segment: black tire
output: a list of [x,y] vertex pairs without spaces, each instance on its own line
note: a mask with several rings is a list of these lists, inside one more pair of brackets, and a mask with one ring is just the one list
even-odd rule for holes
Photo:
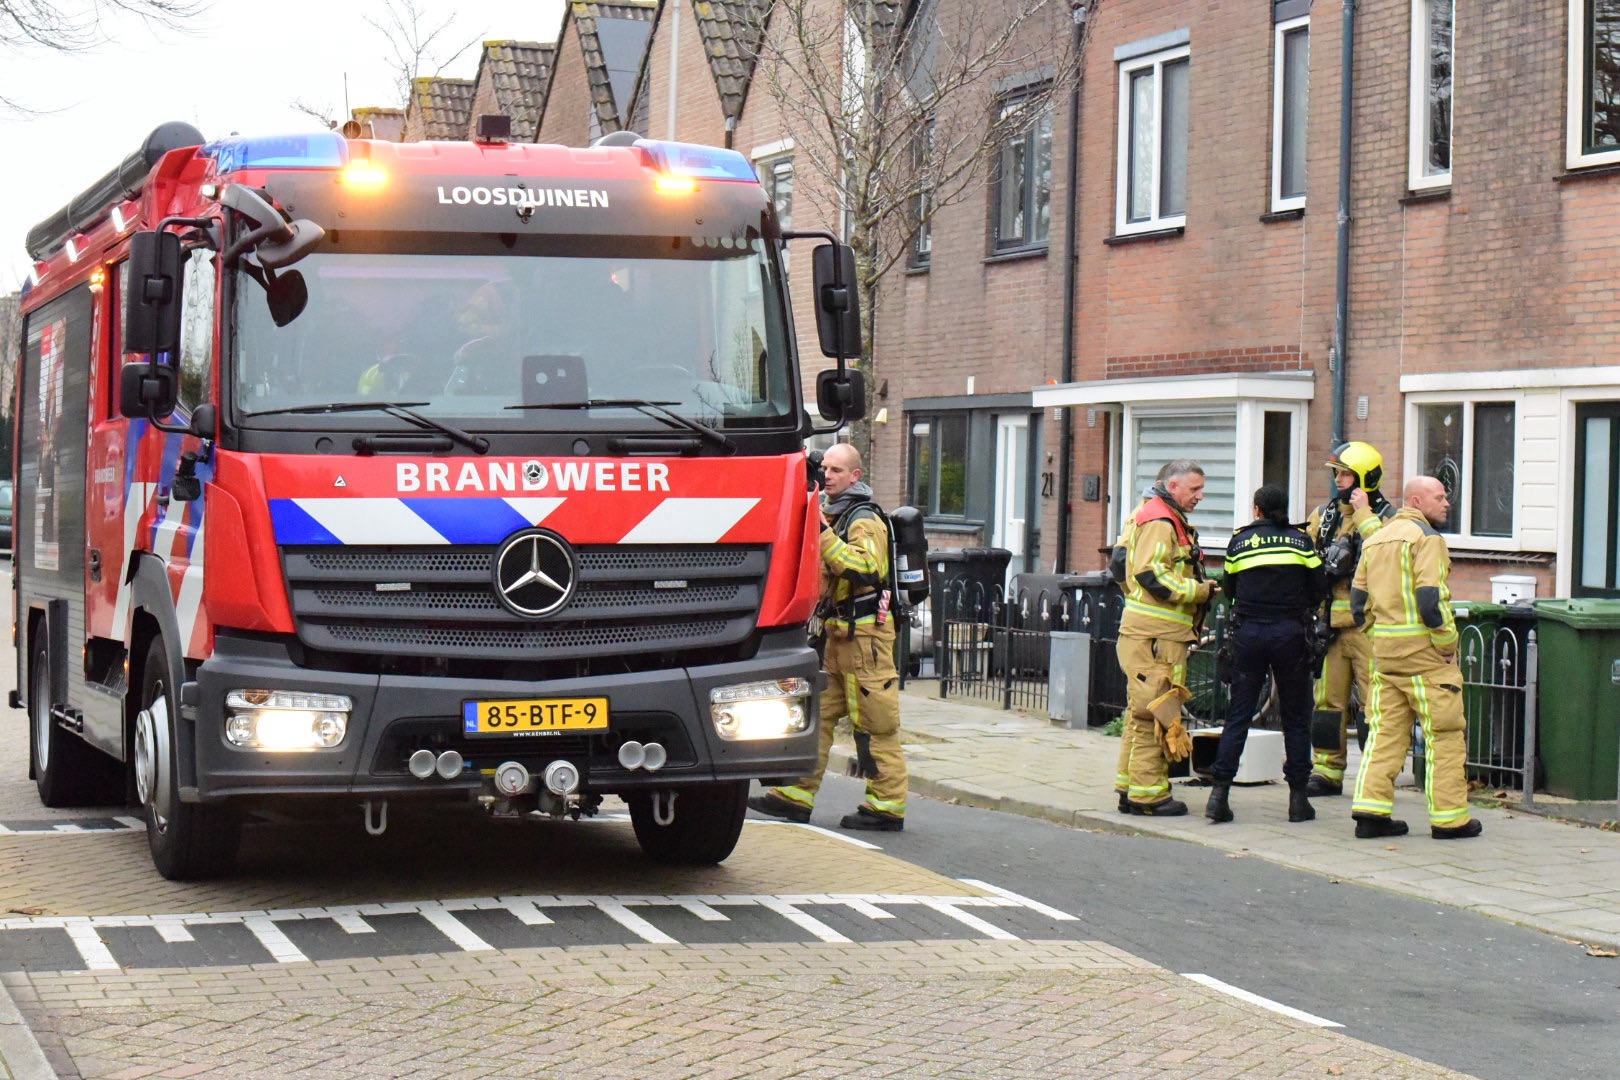
[[721,863],[732,853],[740,836],[747,808],[748,780],[679,788],[674,798],[672,822],[660,825],[655,818],[651,793],[639,792],[628,796],[627,800],[636,837],[644,853],[655,862],[671,865],[709,865]]
[[52,716],[52,683],[48,647],[43,639],[34,643],[29,671],[29,707],[31,770],[41,802],[47,807],[62,808],[119,804],[122,791],[117,763],[58,724]]
[[231,807],[181,802],[179,797],[178,756],[178,703],[171,680],[170,667],[162,638],[152,639],[143,666],[132,758],[136,791],[145,821],[153,863],[165,878],[178,881],[203,879],[223,875],[233,867],[240,837],[240,819]]

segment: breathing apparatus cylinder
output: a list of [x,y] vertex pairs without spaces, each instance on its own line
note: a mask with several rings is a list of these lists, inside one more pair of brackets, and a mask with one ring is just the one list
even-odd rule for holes
[[921,511],[911,506],[901,506],[889,513],[889,522],[894,534],[892,538],[895,562],[894,575],[897,588],[902,592],[907,603],[916,604],[927,598],[929,593],[927,574],[927,544]]

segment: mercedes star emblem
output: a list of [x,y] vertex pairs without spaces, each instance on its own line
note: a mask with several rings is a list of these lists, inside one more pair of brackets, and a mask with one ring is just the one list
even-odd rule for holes
[[574,558],[569,545],[554,533],[537,529],[518,532],[507,538],[497,552],[494,563],[494,582],[497,594],[503,604],[517,615],[528,618],[540,618],[560,610],[572,596],[576,582]]

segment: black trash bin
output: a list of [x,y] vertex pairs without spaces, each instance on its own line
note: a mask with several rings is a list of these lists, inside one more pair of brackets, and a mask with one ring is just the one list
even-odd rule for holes
[[[978,654],[992,648],[992,627],[1003,599],[1003,585],[1011,558],[1010,550],[998,548],[967,548],[955,551],[931,551],[928,556],[930,583],[930,605],[933,619],[936,671],[979,671],[988,668],[988,658]],[[949,670],[943,664],[945,650],[951,651]]]

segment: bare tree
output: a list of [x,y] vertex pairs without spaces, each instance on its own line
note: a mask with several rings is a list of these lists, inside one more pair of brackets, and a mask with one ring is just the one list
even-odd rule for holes
[[[1048,118],[1077,75],[1082,44],[1073,27],[1086,25],[1097,0],[772,0],[765,15],[759,71],[794,141],[795,168],[802,162],[821,182],[813,186],[838,202],[818,207],[828,222],[840,222],[857,258],[864,335],[870,350],[882,277],[907,257],[939,211],[981,188],[1007,158],[1005,151]],[[1030,182],[1029,171],[1008,181]]]
[[367,23],[383,35],[392,53],[390,66],[394,76],[397,98],[401,105],[408,105],[414,81],[420,76],[437,76],[482,39],[482,32],[466,39],[452,34],[457,15],[451,14],[436,23],[430,23],[421,3],[416,0],[386,0],[384,18],[365,16]]
[[[199,0],[79,0],[69,3],[53,3],[46,0],[0,0],[0,55],[14,54],[34,47],[67,53],[88,49],[109,40],[103,24],[109,14],[135,15],[154,25],[173,28],[198,15],[203,9]],[[0,93],[0,111],[31,113],[33,109],[5,93]]]
[[202,5],[194,0],[82,0],[76,3],[52,3],[45,0],[0,0],[0,51],[12,51],[22,47],[35,46],[65,52],[87,48],[106,40],[102,24],[107,13],[134,14],[156,24],[173,27],[201,13]]

